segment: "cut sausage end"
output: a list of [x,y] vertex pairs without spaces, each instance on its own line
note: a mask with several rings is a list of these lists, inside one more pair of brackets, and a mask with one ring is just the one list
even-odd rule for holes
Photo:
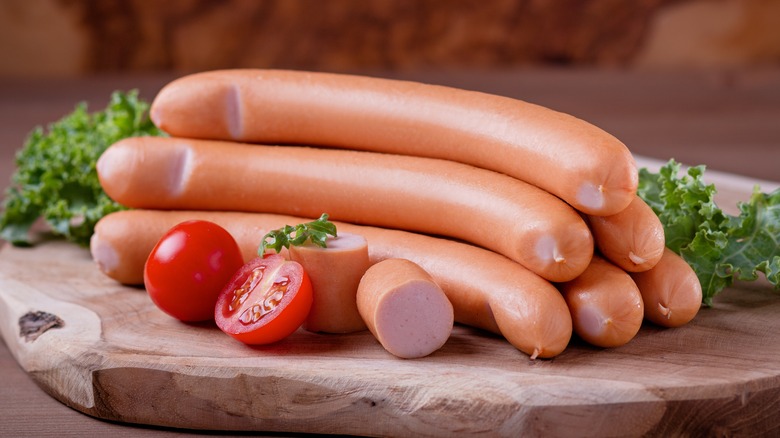
[[330,239],[326,242],[327,248],[312,247],[313,250],[318,251],[328,251],[332,252],[336,251],[340,252],[353,251],[359,249],[367,248],[366,238],[361,235],[352,233],[339,233],[338,237]]
[[398,287],[386,296],[379,302],[375,311],[375,332],[377,338],[386,350],[396,356],[403,358],[417,358],[427,356],[442,347],[450,335],[454,321],[452,307],[443,292],[433,283],[422,281],[413,281]]

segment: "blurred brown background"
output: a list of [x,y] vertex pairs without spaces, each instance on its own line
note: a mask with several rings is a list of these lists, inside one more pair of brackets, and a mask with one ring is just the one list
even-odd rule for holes
[[229,67],[276,67],[339,71],[465,68],[482,69],[545,65],[650,68],[738,68],[780,63],[780,0],[454,0],[450,1],[408,0],[69,0],[3,0],[0,4],[0,77],[63,76],[99,72],[191,71]]
[[32,128],[58,119],[83,100],[94,109],[103,108],[112,90],[138,89],[147,101],[169,80],[189,72],[234,67],[285,68],[349,72],[422,81],[504,95],[536,103],[583,118],[620,138],[634,154],[707,166],[711,168],[780,182],[780,0],[180,0],[0,0],[0,190],[7,184],[13,165],[11,157]]

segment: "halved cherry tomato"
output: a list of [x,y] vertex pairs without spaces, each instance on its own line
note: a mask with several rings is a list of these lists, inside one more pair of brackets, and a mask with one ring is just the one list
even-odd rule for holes
[[253,345],[266,344],[278,341],[288,336],[300,327],[307,317],[312,305],[313,297],[310,279],[299,263],[287,260],[277,254],[273,254],[255,258],[243,266],[234,276],[228,285],[222,290],[214,310],[215,321],[220,329],[229,335],[242,342]]
[[215,223],[199,220],[194,220],[181,223],[170,229],[158,242],[147,259],[144,269],[144,281],[147,292],[152,300],[161,310],[182,321],[203,321],[213,319],[215,302],[222,289],[243,264],[243,257],[236,241],[225,229]]

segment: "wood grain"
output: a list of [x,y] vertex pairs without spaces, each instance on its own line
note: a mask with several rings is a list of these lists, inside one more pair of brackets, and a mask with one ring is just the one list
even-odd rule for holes
[[[142,289],[122,287],[101,275],[93,265],[87,251],[63,242],[53,241],[28,250],[5,246],[0,253],[0,311],[3,338],[19,363],[45,391],[67,405],[93,416],[123,422],[211,430],[245,430],[400,436],[450,436],[455,433],[514,436],[520,432],[550,436],[583,435],[652,435],[780,431],[780,344],[775,340],[780,327],[780,297],[763,284],[743,285],[722,293],[713,308],[703,310],[690,326],[671,330],[646,325],[629,345],[612,350],[595,349],[575,340],[566,352],[554,359],[532,361],[500,338],[459,326],[442,350],[422,360],[399,360],[387,354],[367,332],[348,335],[319,335],[301,331],[275,345],[255,349],[234,342],[211,324],[182,324],[157,311]],[[59,316],[65,326],[48,330],[31,343],[20,337],[18,319],[28,312],[40,310]]]
[[[624,356],[632,359],[630,367],[617,367],[617,372],[644,373],[647,367],[672,376],[679,372],[678,382],[685,382],[688,375],[706,374],[711,361],[728,369],[733,357],[738,363],[729,376],[716,375],[710,379],[722,394],[694,402],[664,389],[657,390],[663,398],[663,423],[650,423],[641,415],[621,420],[621,411],[629,416],[637,409],[615,404],[579,418],[578,435],[597,434],[612,422],[619,426],[640,418],[648,436],[695,435],[776,436],[780,429],[774,416],[778,412],[777,369],[777,297],[764,285],[741,286],[720,296],[714,309],[704,311],[690,328],[701,335],[693,339],[702,344],[691,349],[685,343],[691,340],[679,331],[664,331],[650,327],[640,333],[640,339],[617,351],[601,351],[577,344],[555,361],[535,363],[533,368],[501,340],[459,327],[459,334],[440,354],[424,361],[431,374],[443,375],[439,364],[450,357],[480,355],[495,341],[501,350],[484,368],[472,369],[457,361],[446,373],[453,378],[478,374],[475,378],[507,368],[517,371],[506,385],[519,385],[518,374],[532,382],[536,373],[554,374],[556,370],[584,374],[594,366],[610,367]],[[535,71],[488,72],[475,75],[472,71],[409,75],[411,78],[516,96],[581,116],[615,133],[637,152],[666,159],[671,156],[688,163],[707,163],[711,168],[776,179],[778,126],[773,121],[778,113],[778,76],[775,71],[722,74],[647,75],[623,72]],[[79,414],[40,392],[33,383],[63,373],[39,368],[30,380],[22,371],[32,361],[18,361],[21,351],[33,348],[21,343],[15,318],[29,310],[44,308],[37,301],[6,294],[7,279],[15,275],[11,266],[29,269],[40,266],[25,278],[44,278],[49,275],[45,260],[33,265],[37,257],[34,252],[24,259],[31,263],[9,262],[7,248],[0,249],[0,329],[4,342],[0,342],[0,435],[61,436],[64,430],[80,435],[185,436],[198,432],[126,426],[126,424],[97,421],[94,417]],[[84,80],[46,82],[0,82],[0,113],[3,114],[0,138],[0,185],[7,185],[13,148],[21,145],[24,135],[33,125],[55,119],[85,98],[101,109],[111,89],[140,87],[148,98],[171,77],[92,77]],[[717,182],[724,209],[745,198],[756,179],[709,172],[706,174]],[[112,362],[97,359],[94,373],[124,369],[116,365],[126,357],[137,357],[139,363],[152,363],[169,381],[180,380],[168,357],[131,352]],[[69,302],[76,299],[58,292],[62,283],[71,291],[85,281],[72,274],[57,281],[55,277],[36,287],[30,297],[40,297],[41,289],[51,288],[45,293]],[[562,421],[571,426],[576,417],[557,418],[553,409],[542,413],[528,435],[543,435],[545,421]],[[366,363],[365,352],[345,339],[325,352],[335,351]],[[54,344],[69,337],[51,338],[59,329],[48,331],[32,345],[43,341],[39,354],[51,347],[55,352],[62,348]],[[75,363],[85,346],[68,347],[65,352],[58,352],[56,362],[63,357]],[[509,399],[515,407],[495,409],[501,414],[518,406],[514,401],[529,393],[508,388]],[[761,309],[760,324],[766,325],[743,330],[743,322],[750,322],[755,309]],[[98,395],[112,392],[109,379],[99,389],[92,388],[93,399],[111,398]],[[728,334],[737,331],[740,339],[753,339],[746,347],[734,346]],[[758,378],[743,372],[752,362],[766,374]],[[322,430],[338,421],[326,419],[306,431]],[[479,400],[497,400],[476,390],[471,397]],[[655,388],[664,388],[672,377],[658,379]],[[516,408],[519,417],[535,407]],[[80,305],[90,307],[97,298],[85,299]],[[110,339],[101,339],[95,348],[105,348]],[[73,387],[85,376],[70,377]],[[548,393],[538,385],[528,390]],[[767,191],[779,186],[761,183]],[[148,333],[141,323],[134,330]],[[261,354],[285,354],[281,346],[279,351]],[[474,341],[462,342],[461,334]],[[694,380],[689,387],[703,386]],[[229,361],[218,357],[212,363]],[[299,399],[313,403],[313,397]],[[672,339],[672,348],[663,343]],[[368,424],[374,417],[361,419]],[[338,357],[327,362],[336,365]],[[497,360],[503,368],[492,365]]]

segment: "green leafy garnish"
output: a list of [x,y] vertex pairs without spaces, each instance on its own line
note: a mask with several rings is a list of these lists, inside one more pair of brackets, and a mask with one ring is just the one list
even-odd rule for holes
[[163,134],[153,124],[148,117],[149,104],[139,99],[135,90],[128,93],[114,92],[107,107],[103,110],[89,115],[86,103],[79,103],[71,114],[48,126],[48,133],[40,125],[30,133],[23,148],[16,155],[16,170],[11,179],[11,186],[7,189],[0,220],[0,237],[17,245],[31,245],[29,228],[39,217],[43,217],[55,235],[60,235],[83,246],[87,246],[96,222],[103,216],[124,208],[110,199],[103,191],[99,183],[95,166],[99,157],[108,146],[125,137]]
[[749,201],[738,205],[740,212],[738,216],[732,216],[723,212],[714,202],[715,186],[703,182],[704,166],[692,167],[680,178],[680,164],[671,159],[657,174],[644,169],[640,170],[639,196],[647,202],[659,217],[664,226],[667,247],[681,255],[696,273],[702,286],[704,305],[711,305],[713,297],[736,280],[750,281],[758,279],[758,272],[764,273],[769,282],[776,288],[780,287],[780,189],[766,195],[756,187]]
[[284,248],[288,248],[291,246],[300,246],[309,241],[313,244],[323,248],[327,248],[326,241],[329,235],[335,237],[337,236],[337,230],[335,224],[328,222],[328,214],[322,214],[318,219],[314,221],[293,226],[287,225],[279,229],[268,232],[263,238],[260,246],[258,249],[258,255],[264,255],[269,247],[278,253]]

